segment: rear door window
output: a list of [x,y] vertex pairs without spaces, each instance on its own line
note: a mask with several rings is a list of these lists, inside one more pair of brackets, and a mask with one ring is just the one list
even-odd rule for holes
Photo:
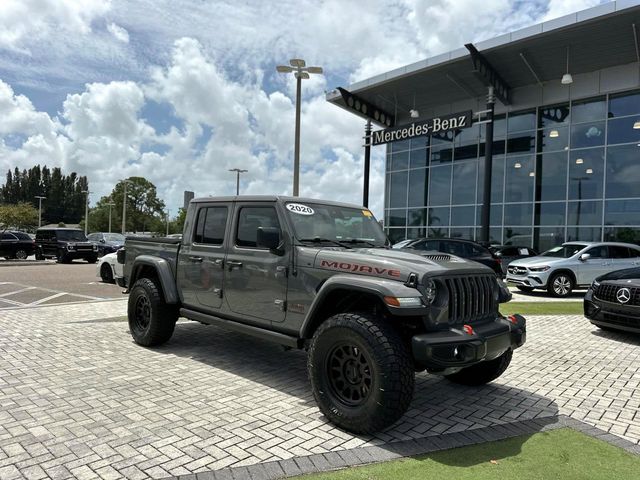
[[617,259],[626,259],[630,257],[630,255],[629,248],[621,246],[609,246],[608,249],[609,247],[610,258]]
[[228,217],[228,208],[224,206],[222,207],[213,207],[201,208],[199,212],[193,239],[195,243],[211,245],[223,245]]
[[1,240],[4,241],[14,241],[18,239],[13,235],[9,233],[3,233],[1,237]]

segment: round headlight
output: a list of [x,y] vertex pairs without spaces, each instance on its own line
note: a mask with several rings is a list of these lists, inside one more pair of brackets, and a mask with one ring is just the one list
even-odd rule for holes
[[431,279],[427,279],[425,282],[425,300],[426,300],[428,304],[432,304],[435,300],[436,299],[437,291],[436,283]]

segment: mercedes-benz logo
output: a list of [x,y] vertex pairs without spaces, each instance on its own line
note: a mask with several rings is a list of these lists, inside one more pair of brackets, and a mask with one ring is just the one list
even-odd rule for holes
[[631,293],[629,289],[627,288],[621,288],[616,292],[616,297],[619,303],[624,304],[625,304],[629,301],[631,297]]

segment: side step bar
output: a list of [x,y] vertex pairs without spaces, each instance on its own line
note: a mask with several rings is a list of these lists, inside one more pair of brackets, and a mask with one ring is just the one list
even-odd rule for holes
[[266,340],[293,348],[299,348],[298,338],[253,326],[208,315],[191,309],[180,308],[180,316],[203,323],[219,326],[235,331],[247,334]]

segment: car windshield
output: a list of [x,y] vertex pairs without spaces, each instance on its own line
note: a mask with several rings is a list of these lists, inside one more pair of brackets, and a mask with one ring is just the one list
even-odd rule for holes
[[105,241],[115,242],[119,242],[124,243],[125,239],[124,235],[116,233],[105,233],[104,236]]
[[563,258],[570,258],[581,250],[585,248],[586,245],[580,244],[568,244],[566,245],[558,246],[551,249],[541,254],[541,256]]
[[79,230],[58,230],[56,233],[56,237],[58,240],[69,241],[87,241],[87,239],[83,232]]
[[382,247],[388,244],[387,237],[371,212],[367,209],[363,209],[311,203],[287,203],[286,208],[294,228],[296,238],[300,240],[309,240],[318,239],[346,245],[361,244],[368,246]]

